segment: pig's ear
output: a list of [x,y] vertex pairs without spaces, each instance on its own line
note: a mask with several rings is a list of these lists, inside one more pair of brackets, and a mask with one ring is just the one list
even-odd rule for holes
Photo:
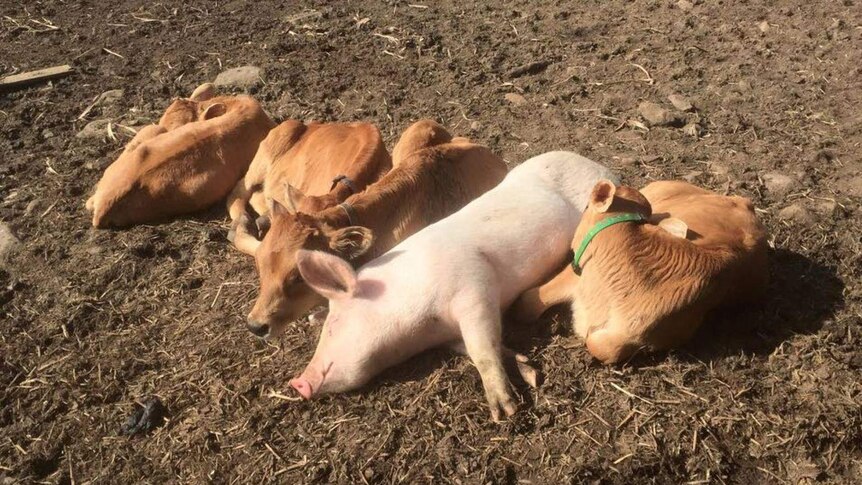
[[351,226],[325,232],[329,239],[329,246],[335,251],[348,259],[352,259],[362,255],[370,248],[373,242],[374,238],[372,231],[367,228],[359,226]]
[[594,187],[590,197],[590,205],[598,212],[602,213],[607,211],[613,202],[616,189],[614,183],[608,180],[600,180]]
[[297,266],[305,282],[321,295],[331,300],[351,297],[354,293],[357,285],[356,273],[348,262],[336,256],[319,251],[299,250],[297,254]]

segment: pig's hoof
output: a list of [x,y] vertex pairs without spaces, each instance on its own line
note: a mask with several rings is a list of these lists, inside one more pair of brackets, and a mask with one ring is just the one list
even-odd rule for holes
[[491,413],[492,420],[495,422],[500,422],[515,414],[517,410],[517,405],[509,392],[502,392],[494,393],[488,392],[487,395]]
[[[518,354],[516,356],[516,363],[519,374],[528,385],[534,388],[538,387],[539,374],[537,370],[528,364],[525,356]],[[520,360],[521,357],[525,360]]]
[[308,320],[310,324],[314,325],[323,324],[328,316],[328,307],[320,310],[316,311],[310,315],[309,314]]
[[503,349],[504,361],[506,365],[506,369],[510,376],[513,375],[515,370],[528,385],[534,388],[538,386],[540,374],[536,369],[529,364],[529,359],[525,355],[517,353],[505,347]]

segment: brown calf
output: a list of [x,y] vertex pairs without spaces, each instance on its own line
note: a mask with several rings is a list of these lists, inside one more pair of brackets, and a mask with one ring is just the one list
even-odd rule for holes
[[92,221],[93,227],[122,226],[155,221],[204,209],[225,197],[247,169],[260,142],[274,125],[258,103],[249,96],[216,96],[211,85],[201,85],[190,98],[177,100],[166,110],[158,125],[149,125],[141,129],[129,143],[119,158],[108,167],[96,187],[95,193],[86,203],[87,210],[93,213]]
[[371,185],[362,193],[351,196],[344,203],[313,215],[297,212],[273,221],[272,228],[255,256],[261,280],[260,294],[248,318],[249,329],[258,336],[269,338],[279,335],[287,322],[295,320],[315,306],[325,303],[325,299],[319,296],[302,281],[296,262],[296,252],[301,249],[323,250],[340,256],[357,266],[378,256],[421,229],[453,213],[475,198],[497,185],[506,175],[506,164],[485,147],[474,144],[464,138],[453,138],[441,125],[429,120],[422,120],[407,129],[394,149],[394,168],[379,181]]
[[239,250],[253,256],[262,242],[251,234],[255,231],[247,212],[247,203],[253,208],[266,224],[286,224],[278,221],[287,212],[285,208],[312,213],[335,205],[377,180],[391,168],[391,159],[375,126],[367,123],[333,124],[311,123],[307,125],[297,121],[286,121],[271,131],[261,144],[244,178],[237,183],[227,202],[233,225],[229,238]]
[[[573,245],[576,255],[589,231],[601,222],[625,214],[639,214],[644,220],[620,222],[602,229],[585,247],[579,261],[570,265],[545,285],[525,293],[513,308],[516,315],[525,320],[536,318],[551,305],[572,300],[575,332],[585,339],[588,351],[603,363],[625,361],[640,349],[659,350],[677,347],[689,339],[701,324],[707,312],[717,307],[755,301],[764,295],[768,281],[766,232],[756,218],[751,202],[746,198],[721,196],[684,182],[664,181],[651,183],[641,191],[603,181],[594,188],[589,205],[575,234]],[[581,275],[574,274],[576,265]]]

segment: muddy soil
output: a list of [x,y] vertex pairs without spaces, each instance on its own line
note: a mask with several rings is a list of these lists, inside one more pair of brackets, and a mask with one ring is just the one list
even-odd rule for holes
[[[0,262],[0,480],[4,483],[503,483],[857,483],[862,473],[862,327],[862,221],[862,4],[857,0],[822,2],[601,1],[349,2],[0,1],[0,76],[69,62],[75,75],[0,96],[0,218],[20,241]],[[571,149],[616,168],[626,182],[637,186],[656,179],[684,178],[718,191],[751,197],[771,234],[772,282],[768,300],[759,308],[715,315],[687,348],[618,367],[598,366],[571,332],[569,312],[562,308],[530,328],[508,325],[506,342],[531,356],[545,376],[538,390],[520,387],[521,411],[506,424],[490,423],[479,377],[466,358],[436,350],[387,373],[359,392],[301,403],[286,382],[309,361],[320,327],[297,321],[274,346],[255,341],[243,325],[258,284],[251,260],[226,244],[227,218],[222,207],[183,220],[119,231],[92,230],[83,204],[103,169],[118,155],[133,128],[155,120],[170,101],[231,67],[261,66],[263,82],[250,89],[274,119],[369,120],[379,125],[390,148],[403,128],[425,116],[493,148],[512,166],[550,149]],[[164,422],[148,433],[127,437],[120,430],[139,404],[155,396],[165,405]],[[118,89],[124,94],[86,110],[101,93]],[[681,94],[694,107],[681,112],[667,97]],[[104,120],[90,137],[76,137],[89,122]]]

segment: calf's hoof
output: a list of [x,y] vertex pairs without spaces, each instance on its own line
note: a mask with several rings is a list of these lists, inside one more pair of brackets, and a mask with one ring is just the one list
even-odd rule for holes
[[250,218],[247,214],[242,214],[240,217],[232,221],[230,229],[227,235],[228,242],[235,243],[237,236],[237,232],[243,232],[249,234],[252,226],[252,222]]
[[271,221],[269,216],[264,215],[259,217],[255,220],[255,224],[257,231],[258,235],[258,239],[262,240],[271,227]]

